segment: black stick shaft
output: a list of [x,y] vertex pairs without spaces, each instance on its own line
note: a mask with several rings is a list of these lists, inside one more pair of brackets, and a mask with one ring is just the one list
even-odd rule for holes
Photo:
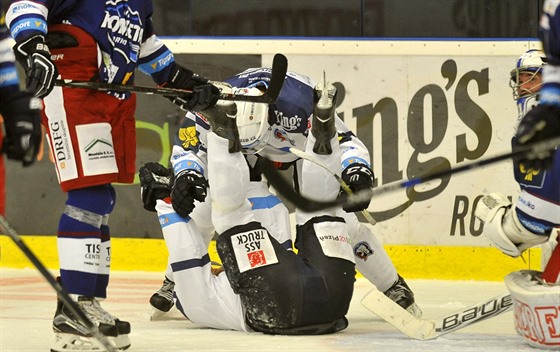
[[116,352],[118,351],[111,343],[106,336],[101,333],[97,327],[91,322],[80,308],[70,297],[67,291],[56,280],[38,258],[24,242],[16,231],[6,219],[4,216],[0,215],[0,225],[7,234],[41,274],[52,288],[56,291],[59,298],[63,300],[72,313],[87,327],[89,333],[103,345],[109,352]]

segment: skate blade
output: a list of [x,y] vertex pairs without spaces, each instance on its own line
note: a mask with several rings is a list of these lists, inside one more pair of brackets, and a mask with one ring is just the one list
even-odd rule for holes
[[93,338],[90,338],[77,335],[60,333],[56,333],[56,340],[51,348],[50,352],[66,352],[70,351],[89,352],[97,352],[108,351],[100,342]]
[[151,321],[161,321],[182,320],[186,320],[186,317],[174,306],[167,312],[162,311],[152,307],[152,312],[150,318]]
[[[89,352],[103,352],[107,351],[104,345],[100,343],[97,339],[70,334],[60,333],[56,333],[56,340],[54,344],[51,348],[51,352],[66,352],[70,351]],[[131,345],[128,335],[120,335],[117,337],[108,337],[109,342],[120,351],[128,349]]]

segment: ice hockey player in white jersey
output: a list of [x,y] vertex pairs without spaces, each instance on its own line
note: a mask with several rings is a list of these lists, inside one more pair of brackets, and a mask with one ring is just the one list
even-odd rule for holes
[[[249,167],[243,153],[236,121],[236,103],[229,101],[221,101],[214,107],[203,111],[198,115],[210,123],[212,130],[206,136],[207,163],[205,169],[212,194],[211,201],[212,221],[218,234],[217,249],[226,274],[212,275],[207,244],[193,219],[189,216],[183,217],[174,210],[169,195],[173,194],[168,179],[171,173],[164,167],[144,167],[141,171],[143,192],[150,192],[157,199],[156,208],[169,254],[169,260],[172,268],[178,307],[193,323],[214,328],[287,335],[308,335],[334,333],[347,327],[348,322],[345,317],[352,297],[355,278],[354,256],[348,235],[348,229],[344,219],[338,216],[336,208],[314,213],[297,212],[296,246],[298,253],[286,248],[275,239],[278,235],[291,237],[291,229],[282,229],[288,234],[279,234],[257,221],[247,198],[250,181]],[[325,84],[318,87],[315,92],[318,98],[306,151],[333,169],[339,165],[341,152],[334,124],[334,104],[336,97],[334,86]],[[322,200],[334,200],[338,195],[340,185],[328,171],[312,162],[302,161],[303,179],[300,190],[304,195],[317,197]],[[314,150],[328,151],[318,155]]]
[[[246,157],[252,168],[252,176],[260,178],[258,169],[261,157],[272,160],[278,168],[283,170],[293,167],[295,184],[299,185],[302,181],[300,169],[302,160],[287,150],[292,147],[303,151],[309,134],[310,122],[314,106],[313,95],[314,81],[307,76],[289,71],[286,76],[282,90],[275,104],[239,103],[237,118],[241,141]],[[176,179],[171,196],[174,208],[180,215],[189,215],[191,211],[198,212],[197,208],[203,204],[202,189],[206,190],[206,135],[212,128],[201,113],[187,112],[180,128],[171,159]],[[396,269],[383,246],[368,226],[360,223],[354,212],[368,208],[369,201],[340,211],[340,216],[344,217],[350,229],[350,234],[354,248],[357,270],[380,290],[404,308],[419,316],[422,312],[416,304],[413,293]],[[354,192],[373,187],[374,176],[370,164],[370,154],[366,147],[348,128],[335,112],[336,126],[342,152],[340,163],[337,169],[342,170],[341,176]],[[226,80],[232,87],[243,87],[236,90],[236,94],[259,94],[266,89],[271,77],[271,69],[265,67],[248,69]],[[152,296],[150,302],[156,309],[164,311],[171,309],[173,303],[170,291],[173,287],[172,272],[168,268],[162,288]]]

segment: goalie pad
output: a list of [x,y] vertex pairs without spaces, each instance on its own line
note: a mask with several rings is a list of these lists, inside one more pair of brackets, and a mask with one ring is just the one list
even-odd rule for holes
[[492,193],[483,197],[479,202],[475,211],[475,216],[485,223],[484,228],[484,233],[491,243],[505,254],[514,257],[520,256],[522,252],[529,248],[543,243],[547,241],[547,236],[536,235],[526,229],[520,222],[510,200],[504,195],[500,193]]
[[523,270],[511,273],[505,277],[505,283],[513,299],[514,313],[514,322],[516,332],[531,346],[543,349],[556,349],[560,348],[560,321],[558,317],[560,313],[560,286],[556,285],[549,285],[542,281],[541,276],[541,272],[529,270]]

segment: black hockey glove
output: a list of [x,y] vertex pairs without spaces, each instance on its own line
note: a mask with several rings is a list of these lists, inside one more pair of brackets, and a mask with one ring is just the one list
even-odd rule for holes
[[21,43],[15,45],[13,49],[18,62],[23,66],[26,74],[26,88],[38,98],[42,98],[50,93],[54,87],[55,81],[58,76],[57,68],[51,60],[51,55],[48,46],[46,45],[44,36],[40,35],[36,35],[28,39]]
[[[341,178],[349,187],[354,194],[365,189],[370,189],[373,187],[374,177],[373,171],[366,165],[357,163],[353,163],[347,167],[342,171]],[[347,212],[354,212],[361,211],[368,208],[371,200],[367,200],[357,204],[342,207]],[[346,191],[341,189],[340,195],[343,197],[347,196]]]
[[194,201],[202,202],[206,199],[208,185],[207,181],[201,173],[194,170],[188,170],[180,173],[176,178],[172,189],[171,196],[172,204],[173,208],[180,216],[185,217],[189,215],[193,210],[195,206]]
[[[540,104],[529,111],[521,120],[517,129],[517,135],[513,146],[514,152],[517,145],[523,145],[545,140],[560,136],[560,107],[555,105],[550,105]],[[528,153],[515,160],[524,164],[528,167],[536,169],[546,169],[551,165],[555,150],[540,150],[536,153]]]
[[220,90],[209,82],[209,80],[196,74],[189,70],[177,64],[175,64],[170,75],[170,79],[167,86],[173,88],[189,90],[192,90],[192,93],[181,97],[166,97],[183,110],[188,111],[201,111],[215,105],[220,96]]
[[31,93],[27,92],[19,92],[12,95],[3,102],[2,111],[4,115],[4,120],[6,132],[5,138],[3,142],[2,151],[6,153],[7,157],[14,160],[22,161],[23,166],[28,166],[34,163],[41,145],[41,138],[42,134],[40,113],[42,106],[41,100],[33,97]]
[[160,164],[153,162],[147,163],[139,169],[139,177],[141,185],[141,198],[145,209],[149,211],[155,212],[156,201],[159,199],[163,199],[170,196],[171,192],[172,176],[172,171]]

